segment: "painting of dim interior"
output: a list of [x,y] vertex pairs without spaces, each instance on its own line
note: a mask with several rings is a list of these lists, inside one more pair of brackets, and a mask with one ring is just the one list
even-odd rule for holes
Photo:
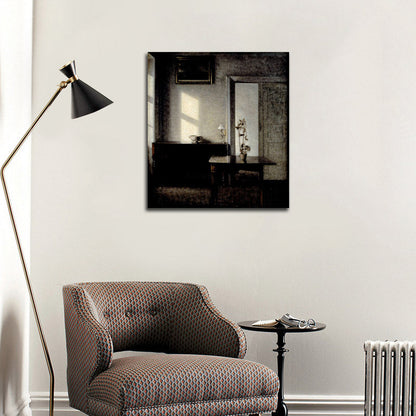
[[289,56],[287,52],[265,53],[176,53],[149,52],[147,59],[147,146],[148,168],[148,208],[247,208],[260,209],[289,207]]

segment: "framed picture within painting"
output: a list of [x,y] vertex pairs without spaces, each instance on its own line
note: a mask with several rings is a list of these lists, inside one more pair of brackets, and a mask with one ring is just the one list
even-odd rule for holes
[[201,55],[197,56],[176,56],[176,84],[214,84],[214,72],[215,56],[208,56]]

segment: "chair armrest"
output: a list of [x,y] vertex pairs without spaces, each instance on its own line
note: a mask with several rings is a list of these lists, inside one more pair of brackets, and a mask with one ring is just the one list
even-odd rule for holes
[[169,348],[175,353],[212,355],[244,358],[246,351],[246,339],[243,330],[236,324],[224,317],[215,306],[210,298],[207,290],[204,286],[189,284],[181,284],[177,286],[177,290],[171,324],[172,329]]
[[111,364],[113,352],[113,346],[110,334],[100,322],[99,315],[92,300],[88,294],[82,287],[75,285],[68,285],[63,287],[66,338],[67,350],[67,374],[68,392],[71,406],[85,412],[87,411],[87,390],[90,383],[97,375],[108,368]]

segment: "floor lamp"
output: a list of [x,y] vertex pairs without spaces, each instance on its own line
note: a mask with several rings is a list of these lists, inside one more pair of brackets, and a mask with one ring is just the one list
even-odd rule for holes
[[113,102],[79,79],[76,73],[75,61],[73,61],[59,69],[68,79],[60,83],[57,90],[20,140],[14,149],[1,167],[1,179],[6,200],[11,221],[18,248],[32,307],[48,370],[50,379],[49,404],[49,415],[52,416],[54,409],[54,376],[52,364],[46,342],[41,325],[35,301],[32,290],[27,268],[15,222],[7,188],[4,175],[4,171],[7,166],[43,115],[64,88],[65,89],[70,83],[72,92],[72,118],[77,118],[100,110]]

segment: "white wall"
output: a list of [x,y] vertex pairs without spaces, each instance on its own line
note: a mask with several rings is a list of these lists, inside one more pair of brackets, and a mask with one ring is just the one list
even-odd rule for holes
[[[21,266],[2,188],[0,194],[0,416],[21,416],[29,414],[28,371],[29,310],[23,271]],[[32,42],[32,0],[1,0],[0,5],[0,166],[5,160],[24,133],[31,121]],[[30,259],[29,245],[30,227],[30,138],[5,170],[5,176],[14,211],[15,218],[28,264]]]
[[[69,92],[64,92],[34,135],[32,162],[32,271],[56,371],[58,391],[65,391],[65,348],[61,290],[64,283],[89,280],[182,280],[206,284],[220,310],[236,321],[277,316],[287,312],[327,322],[328,328],[321,333],[288,336],[285,389],[287,395],[363,396],[363,341],[369,338],[415,339],[416,333],[414,294],[416,290],[414,246],[416,226],[415,118],[416,100],[415,1],[393,2],[386,0],[336,2],[329,0],[254,1],[244,0],[200,2],[197,9],[191,0],[139,2],[133,1],[74,0],[69,8],[54,0],[40,0],[35,3],[34,60],[34,110],[40,108],[62,78],[56,70],[70,59],[76,58],[79,76],[116,102],[94,115],[76,120],[69,120]],[[263,211],[146,211],[146,117],[146,51],[290,51],[290,209]],[[249,333],[249,358],[274,367],[273,336]],[[37,339],[31,340],[31,391],[47,391],[48,381]]]

